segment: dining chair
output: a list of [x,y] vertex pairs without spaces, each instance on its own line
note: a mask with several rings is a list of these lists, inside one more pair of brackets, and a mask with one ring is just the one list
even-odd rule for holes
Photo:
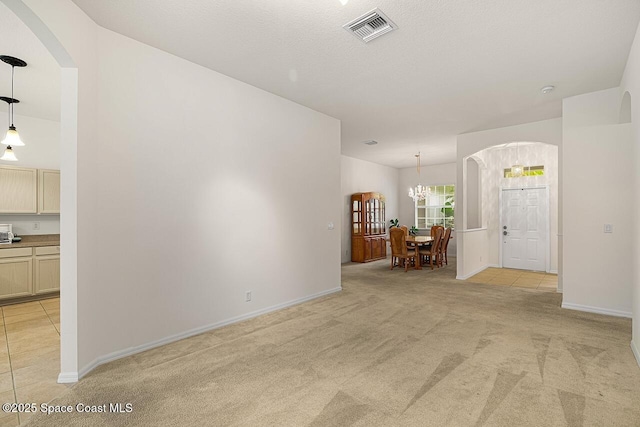
[[444,227],[439,225],[435,225],[431,227],[430,233],[431,237],[435,237],[435,233],[437,229],[441,229],[444,234]]
[[433,241],[431,245],[425,247],[419,251],[420,256],[425,257],[422,259],[428,260],[432,271],[435,264],[439,269],[439,263],[438,263],[440,247],[442,243],[442,227],[435,229],[435,236],[433,236]]
[[442,240],[440,252],[440,256],[439,260],[441,267],[443,264],[443,260],[446,265],[448,265],[448,261],[447,250],[452,230],[451,227],[446,228],[446,229]]
[[416,258],[418,255],[417,247],[409,247],[406,242],[404,229],[403,231],[399,226],[389,229],[392,255],[391,258],[391,271],[395,266],[397,261],[399,266],[401,258],[404,262],[405,272],[407,272],[410,261],[416,262]]

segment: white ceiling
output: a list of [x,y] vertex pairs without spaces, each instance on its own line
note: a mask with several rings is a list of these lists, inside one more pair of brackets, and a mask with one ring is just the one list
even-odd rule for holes
[[[342,123],[342,154],[396,167],[412,167],[416,151],[421,150],[424,165],[455,161],[455,135],[467,132],[561,116],[561,99],[568,96],[618,86],[640,16],[640,0],[403,0],[351,0],[343,7],[339,0],[193,0],[182,2],[170,0],[74,0],[83,10],[104,27],[340,119]],[[0,53],[16,54],[31,64],[24,70],[41,76],[32,87],[16,87],[16,97],[25,101],[15,111],[46,118],[59,116],[58,109],[44,99],[57,90],[50,78],[53,61],[47,53],[39,64],[42,51],[30,32],[5,36],[14,16],[0,9]],[[377,6],[400,28],[366,45],[342,29],[342,25]],[[8,81],[9,66],[0,68],[0,91]],[[542,95],[539,89],[550,83],[558,89],[549,95]],[[380,144],[369,147],[361,143],[374,138]]]
[[[48,51],[16,15],[0,1],[0,55],[7,55],[17,57],[28,63],[27,67],[15,69],[14,97],[21,102],[15,106],[15,116],[23,115],[51,120],[59,121],[60,113],[60,68]],[[11,67],[0,61],[0,96],[11,97]],[[6,114],[7,104],[0,101],[0,133],[5,133],[8,120]],[[16,117],[15,124],[20,131],[20,122]]]

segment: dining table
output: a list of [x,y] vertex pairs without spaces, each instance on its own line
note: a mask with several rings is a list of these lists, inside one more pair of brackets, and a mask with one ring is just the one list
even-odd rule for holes
[[[432,236],[415,236],[409,235],[405,237],[406,243],[416,245],[419,252],[419,247],[430,246],[434,240]],[[422,269],[421,261],[421,257],[418,252],[415,269],[420,270]]]

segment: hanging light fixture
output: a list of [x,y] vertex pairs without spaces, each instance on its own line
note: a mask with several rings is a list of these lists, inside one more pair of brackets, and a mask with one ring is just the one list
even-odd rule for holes
[[0,60],[10,65],[11,65],[11,97],[0,97],[0,99],[8,103],[9,123],[9,128],[4,139],[1,143],[10,146],[24,146],[24,144],[21,140],[14,123],[14,105],[20,101],[14,98],[14,75],[15,67],[24,67],[28,64],[21,59],[10,56],[0,55]]
[[5,151],[2,157],[0,157],[0,160],[9,161],[16,161],[18,160],[11,146],[8,146],[5,150]]
[[[2,157],[0,157],[0,160],[9,161],[16,161],[18,160],[14,153],[11,145],[15,142],[17,137],[17,145],[24,145],[20,139],[15,128],[11,124],[11,119],[10,124],[9,130],[6,137],[2,142],[2,144],[8,145]],[[4,97],[0,97],[0,100],[7,102],[8,106],[8,111],[11,111],[12,107],[12,104],[20,102],[13,98]],[[9,112],[9,118],[11,115]]]
[[[415,188],[410,188],[408,195],[412,198],[414,202],[425,200],[429,192],[427,187],[423,186],[419,183]],[[416,156],[417,162],[418,182],[420,181],[420,151]]]
[[523,165],[519,163],[519,144],[520,143],[516,142],[516,160],[515,164],[511,167],[511,176],[514,177],[520,177],[523,175],[524,169]]

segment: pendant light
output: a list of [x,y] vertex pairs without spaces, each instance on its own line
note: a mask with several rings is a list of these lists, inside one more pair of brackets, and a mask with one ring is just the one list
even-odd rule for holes
[[8,146],[5,150],[5,151],[2,157],[0,157],[0,160],[9,161],[16,161],[18,160],[13,151],[12,147],[10,146]]
[[[419,183],[415,188],[410,188],[408,195],[412,198],[414,202],[425,200],[429,192],[427,187],[423,186]],[[416,156],[417,162],[418,182],[420,181],[420,151]]]
[[514,177],[520,177],[523,175],[524,169],[523,165],[520,164],[519,159],[519,144],[520,143],[516,142],[516,160],[515,164],[511,167],[511,176]]
[[[17,135],[17,131],[15,131],[15,127],[12,127],[10,122],[9,132],[8,130],[7,135],[2,142],[2,144],[8,145],[2,157],[0,157],[0,160],[9,161],[16,161],[18,160],[13,151],[11,144],[13,144],[16,139],[15,136],[17,136],[18,145],[24,145]],[[4,97],[0,97],[0,100],[7,102],[8,106],[8,111],[11,111],[12,107],[12,104],[20,102],[14,98]],[[9,112],[9,118],[11,115]]]
[[10,65],[11,65],[11,98],[1,97],[0,99],[8,103],[9,123],[9,128],[4,139],[1,143],[10,146],[24,146],[24,144],[21,140],[14,123],[14,105],[20,101],[14,98],[14,75],[15,67],[24,67],[28,64],[21,59],[10,56],[0,55],[0,60]]

